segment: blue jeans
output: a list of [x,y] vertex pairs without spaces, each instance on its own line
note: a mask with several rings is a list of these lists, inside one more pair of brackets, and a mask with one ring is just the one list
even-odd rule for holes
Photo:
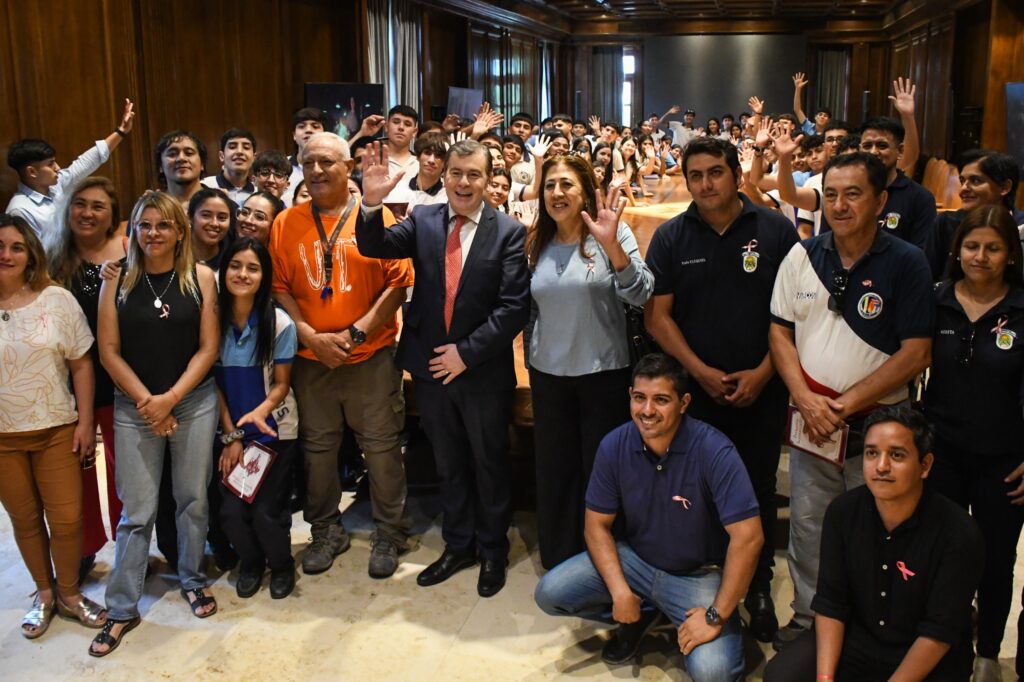
[[202,568],[208,524],[207,488],[212,474],[212,449],[218,417],[218,403],[213,379],[209,379],[188,393],[171,411],[178,421],[178,429],[169,437],[156,436],[139,414],[133,400],[119,391],[115,393],[114,422],[117,459],[116,482],[123,509],[116,533],[115,563],[108,582],[106,600],[109,617],[116,620],[127,620],[138,616],[138,603],[142,595],[151,538],[156,518],[163,461],[168,444],[173,458],[172,487],[175,501],[178,539],[178,575],[181,586],[186,589],[205,587],[207,580]]
[[[723,575],[718,571],[686,576],[676,576],[660,570],[642,560],[626,543],[618,542],[617,547],[619,559],[626,581],[634,593],[641,597],[643,610],[658,608],[671,620],[677,629],[686,619],[687,610],[695,607],[706,608],[714,602]],[[573,616],[613,624],[611,595],[587,552],[583,552],[565,561],[543,576],[535,591],[535,601],[546,614],[558,616]],[[739,616],[735,611],[725,625],[719,637],[696,648],[685,659],[686,671],[697,682],[735,681],[741,678],[744,666]]]

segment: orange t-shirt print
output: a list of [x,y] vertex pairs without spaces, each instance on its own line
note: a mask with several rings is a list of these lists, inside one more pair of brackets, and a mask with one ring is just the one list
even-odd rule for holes
[[[355,240],[355,226],[360,206],[354,209],[342,229],[333,249],[332,296],[320,297],[324,284],[323,249],[311,211],[311,202],[288,209],[278,215],[271,230],[270,245],[274,270],[273,290],[290,293],[295,300],[305,321],[319,332],[337,332],[345,330],[363,316],[386,289],[413,286],[413,270],[409,259],[390,260],[363,257],[359,252]],[[397,314],[392,319],[368,336],[366,342],[355,348],[347,363],[358,363],[369,358],[379,349],[394,343],[398,332]],[[321,216],[325,234],[331,235],[341,216]],[[386,227],[396,224],[392,213],[384,207],[383,218]],[[315,354],[303,346],[298,355],[316,361]]]

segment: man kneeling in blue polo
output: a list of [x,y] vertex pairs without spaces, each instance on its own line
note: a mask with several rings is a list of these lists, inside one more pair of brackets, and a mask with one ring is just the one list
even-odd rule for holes
[[[674,358],[659,353],[643,357],[634,370],[630,392],[632,421],[610,432],[599,446],[586,496],[585,538],[588,550],[567,560],[545,575],[536,588],[535,601],[546,614],[621,623],[603,651],[603,659],[610,663],[623,663],[635,657],[641,637],[656,625],[662,612],[674,623],[688,673],[697,682],[740,680],[744,667],[737,605],[750,584],[763,541],[758,505],[744,466],[731,442],[717,429],[684,414],[690,400],[685,369]],[[620,512],[625,517],[618,543],[612,536],[612,526]]]

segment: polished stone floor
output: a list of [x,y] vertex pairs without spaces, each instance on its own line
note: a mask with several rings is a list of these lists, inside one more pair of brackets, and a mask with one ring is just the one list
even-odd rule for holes
[[[162,572],[146,581],[142,625],[127,636],[121,648],[106,659],[92,659],[86,651],[93,632],[69,621],[57,619],[43,638],[31,642],[20,637],[17,623],[30,602],[31,583],[14,544],[7,515],[0,516],[0,680],[276,680],[485,680],[489,682],[567,678],[606,680],[688,680],[667,631],[647,639],[636,664],[609,668],[599,658],[607,628],[575,620],[548,618],[535,607],[531,594],[542,571],[536,552],[531,515],[516,515],[508,584],[494,599],[480,599],[475,592],[476,570],[467,570],[442,585],[427,589],[416,586],[415,575],[438,555],[441,545],[435,498],[409,500],[419,539],[391,580],[375,581],[366,576],[370,532],[368,504],[346,497],[344,519],[355,537],[352,548],[325,574],[299,577],[296,592],[286,600],[272,601],[266,588],[248,601],[235,596],[233,574],[217,575],[212,586],[221,610],[213,617],[200,621],[191,616],[170,576]],[[791,590],[783,552],[779,552],[774,591],[781,622],[788,621]],[[100,601],[113,553],[108,543],[84,592]],[[769,648],[749,641],[751,680],[759,680]],[[297,514],[291,539],[297,555],[306,541],[308,527]],[[1011,627],[1004,642],[1003,656],[1012,656],[1017,634]],[[1004,680],[1012,680],[1011,658],[1004,658]],[[1015,605],[1011,623],[1020,609]]]

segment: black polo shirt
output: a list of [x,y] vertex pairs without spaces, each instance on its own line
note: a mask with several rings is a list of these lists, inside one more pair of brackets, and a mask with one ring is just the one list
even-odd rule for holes
[[[898,169],[895,181],[887,186],[888,198],[879,220],[879,227],[896,236],[918,247],[930,258],[934,251],[932,240],[936,218],[936,209],[934,196],[925,188],[908,177]],[[821,232],[832,230],[823,214],[821,224]]]
[[654,295],[674,295],[672,317],[695,354],[705,363],[728,373],[757,367],[768,351],[769,307],[777,271],[784,258],[799,239],[793,224],[777,213],[755,205],[741,193],[743,208],[738,218],[720,235],[700,217],[696,203],[691,203],[686,211],[660,226],[652,238],[646,254],[646,261],[655,278]]
[[[945,278],[948,274],[946,270],[950,256],[955,233],[967,212],[962,209],[952,211],[946,211],[937,213],[933,234],[933,240],[931,260],[936,279]],[[1024,213],[1014,208],[1010,211],[1017,226],[1024,226]],[[1024,237],[1021,242],[1024,244]]]
[[823,523],[817,591],[811,606],[816,613],[845,622],[846,627],[839,673],[859,672],[849,679],[875,679],[867,671],[875,671],[887,678],[897,668],[916,638],[923,636],[946,643],[953,647],[935,668],[954,679],[969,679],[972,651],[970,609],[983,565],[984,544],[980,532],[968,513],[942,495],[925,490],[913,516],[889,533],[878,514],[874,497],[865,485],[838,496],[827,508]]
[[1006,455],[1019,452],[1024,441],[1024,418],[1021,413],[1024,402],[1024,287],[1012,287],[1004,298],[972,325],[955,295],[954,282],[946,281],[936,291],[938,327],[933,343],[931,372],[925,397],[925,411],[940,437],[955,446],[964,455]]

